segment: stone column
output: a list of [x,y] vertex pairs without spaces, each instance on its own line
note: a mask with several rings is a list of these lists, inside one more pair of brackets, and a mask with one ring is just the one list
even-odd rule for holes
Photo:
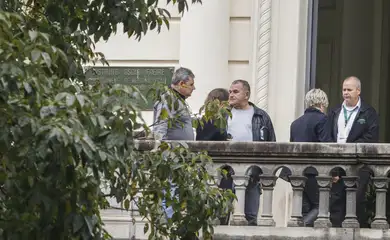
[[248,181],[248,177],[244,176],[234,176],[234,181],[237,200],[234,204],[234,208],[233,217],[231,223],[231,225],[247,225],[247,221],[245,218],[245,192]]
[[306,177],[302,176],[290,176],[290,181],[292,186],[293,192],[293,199],[292,214],[290,219],[287,224],[288,227],[298,227],[303,226],[302,217],[302,196],[305,183],[306,179]]
[[261,215],[261,219],[259,219],[259,226],[275,226],[275,222],[273,218],[272,207],[273,197],[273,193],[275,182],[277,178],[276,176],[260,176],[260,182],[262,187],[263,193],[263,206]]
[[357,177],[355,176],[349,176],[347,177],[343,177],[344,183],[346,186],[346,214],[345,219],[342,224],[343,229],[344,228],[359,228],[360,226],[358,220],[357,222],[356,209],[356,201],[357,181],[356,183]]
[[317,220],[314,223],[314,227],[321,228],[326,228],[331,227],[331,223],[329,219],[329,201],[330,183],[331,177],[327,176],[317,176],[317,180],[319,187],[319,212]]
[[188,100],[193,112],[197,112],[201,106],[210,90],[217,88],[221,88],[230,86],[228,63],[229,57],[230,21],[230,1],[224,0],[214,0],[210,1],[205,1],[201,4],[192,4],[189,11],[185,13],[181,20],[180,27],[180,58],[179,60],[180,66],[190,68],[195,73],[195,83],[196,89]]
[[[309,9],[308,5],[310,1],[304,0],[272,0],[271,15],[270,42],[269,57],[270,62],[269,67],[267,106],[268,112],[272,120],[276,134],[276,139],[280,142],[289,141],[290,135],[290,125],[285,123],[294,121],[298,116],[302,115],[304,109],[305,83],[307,66],[306,65],[307,42],[308,13]],[[285,108],[288,101],[289,107]]]
[[371,228],[382,229],[388,229],[389,225],[386,218],[386,195],[388,184],[389,179],[386,177],[372,177],[373,181],[376,191],[376,214],[374,220],[371,224]]
[[270,60],[271,38],[271,15],[272,0],[260,0],[255,2],[254,0],[256,9],[255,13],[258,17],[255,19],[253,19],[254,24],[256,27],[255,31],[257,37],[255,41],[255,50],[254,57],[255,57],[253,61],[256,65],[253,67],[255,76],[255,80],[256,100],[255,98],[256,105],[266,111],[268,110],[268,90],[269,70]]

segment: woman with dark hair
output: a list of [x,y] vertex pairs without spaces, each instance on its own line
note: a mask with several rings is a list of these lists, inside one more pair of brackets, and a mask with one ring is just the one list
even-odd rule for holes
[[[227,139],[227,134],[226,129],[219,129],[215,126],[213,121],[207,121],[207,122],[202,119],[198,121],[203,121],[201,125],[200,122],[196,130],[197,134],[196,135],[196,140],[199,141],[226,141]],[[217,100],[222,103],[223,102],[228,101],[229,96],[229,92],[226,89],[222,88],[216,88],[211,91],[208,95],[205,101],[204,106],[207,106],[207,104],[213,101]]]
[[[213,121],[207,121],[207,122],[202,119],[198,120],[204,123],[198,125],[197,130],[196,140],[201,141],[227,141],[228,137],[226,129],[220,129],[216,126],[215,126]],[[229,165],[225,165],[220,168],[224,173],[218,187],[225,190],[230,189],[234,194],[235,192],[234,185],[232,175],[234,175],[234,171]],[[221,103],[228,101],[229,96],[229,92],[225,89],[221,88],[216,88],[211,91],[208,95],[203,106],[207,106],[211,102],[217,100]],[[227,215],[219,218],[221,225],[228,225],[230,217],[230,213],[227,213]]]

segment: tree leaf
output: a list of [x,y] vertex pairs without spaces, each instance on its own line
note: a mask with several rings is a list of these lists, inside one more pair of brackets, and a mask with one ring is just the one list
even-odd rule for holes
[[41,53],[44,60],[47,66],[50,68],[52,64],[51,58],[48,53],[44,52]]
[[85,216],[84,219],[89,231],[89,234],[92,236],[94,236],[93,231],[93,226],[92,217],[88,216]]
[[162,120],[168,119],[169,115],[167,110],[164,108],[162,108],[159,118]]
[[102,129],[105,125],[106,120],[104,116],[100,115],[98,117],[98,121],[101,128],[102,126]]
[[102,161],[103,161],[107,160],[107,156],[104,152],[99,150],[99,155]]
[[68,93],[66,92],[60,92],[62,93],[58,93],[55,97],[55,101],[60,101],[68,95]]
[[81,107],[83,107],[85,103],[85,99],[83,95],[77,94],[76,97]]
[[29,33],[30,39],[31,41],[35,41],[36,37],[37,39],[38,33],[39,32],[32,30],[31,30],[27,33]]
[[129,210],[130,206],[130,202],[129,199],[125,199],[124,204],[124,208],[127,210]]
[[149,230],[149,223],[145,223],[144,228],[144,234],[146,234]]
[[67,94],[66,97],[66,105],[68,106],[72,106],[74,103],[76,99],[76,98],[75,96],[71,94]]
[[30,84],[26,82],[24,82],[23,85],[24,85],[24,89],[25,89],[27,93],[31,93],[32,92],[32,88]]
[[37,62],[41,56],[41,51],[37,49],[33,49],[35,50],[32,50],[31,55],[32,62]]

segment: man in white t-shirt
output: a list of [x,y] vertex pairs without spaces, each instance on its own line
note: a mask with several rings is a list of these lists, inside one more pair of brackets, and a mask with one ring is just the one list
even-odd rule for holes
[[[232,141],[276,141],[273,125],[269,116],[265,111],[255,106],[253,103],[249,102],[250,94],[250,86],[248,82],[244,80],[235,80],[231,85],[229,91],[229,103],[232,108],[232,118],[228,118],[228,125],[227,132]],[[259,209],[261,190],[259,182],[259,175],[262,173],[260,167],[252,167],[249,174],[250,178],[246,191],[245,198],[245,216],[248,222],[248,225],[257,225],[257,217]]]
[[[356,76],[351,76],[344,80],[342,88],[344,102],[339,107],[329,112],[328,119],[326,126],[327,129],[333,142],[342,143],[377,143],[379,140],[379,122],[376,110],[371,106],[366,103],[360,98],[361,88],[361,82]],[[365,193],[366,193],[371,171],[365,166],[360,169],[358,174],[359,178],[359,182],[356,199],[356,214],[361,227],[363,228],[368,226],[368,216],[366,212]]]

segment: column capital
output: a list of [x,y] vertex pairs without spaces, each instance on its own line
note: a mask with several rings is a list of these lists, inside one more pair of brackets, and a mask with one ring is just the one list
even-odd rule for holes
[[331,177],[329,176],[317,176],[316,178],[319,186],[321,190],[321,188],[328,188],[330,187]]
[[356,188],[357,186],[357,181],[358,177],[356,176],[345,176],[344,178],[343,176],[344,184],[345,184],[347,188]]
[[387,177],[372,177],[373,182],[376,189],[387,189],[389,180]]
[[249,177],[247,176],[233,176],[233,181],[236,187],[245,187],[247,186]]
[[273,188],[275,185],[277,178],[276,176],[270,175],[261,175],[260,178],[260,182],[262,187],[268,187]]
[[307,178],[303,176],[290,176],[289,179],[290,177],[290,182],[293,188],[303,188],[305,186],[305,182]]

